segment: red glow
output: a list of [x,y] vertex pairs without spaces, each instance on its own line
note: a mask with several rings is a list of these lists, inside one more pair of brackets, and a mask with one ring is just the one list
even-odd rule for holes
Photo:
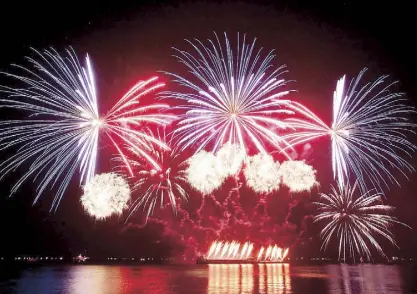
[[164,104],[158,104],[142,105],[139,100],[151,92],[160,90],[166,84],[157,82],[158,77],[152,77],[147,80],[136,83],[111,109],[103,118],[103,123],[101,127],[110,139],[117,150],[123,162],[126,166],[131,176],[133,176],[133,171],[120,145],[122,144],[126,145],[149,162],[156,170],[161,171],[161,167],[149,152],[150,146],[158,146],[163,149],[169,150],[168,146],[148,134],[143,129],[137,128],[150,124],[160,126],[169,124],[176,116],[160,113],[164,110],[168,109],[170,105]]

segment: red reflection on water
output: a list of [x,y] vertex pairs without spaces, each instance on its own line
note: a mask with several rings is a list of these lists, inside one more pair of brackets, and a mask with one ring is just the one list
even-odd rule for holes
[[170,291],[171,276],[170,272],[163,268],[159,267],[145,266],[147,267],[122,267],[121,269],[122,287],[118,293],[136,293],[139,291],[144,291],[141,293],[169,293]]

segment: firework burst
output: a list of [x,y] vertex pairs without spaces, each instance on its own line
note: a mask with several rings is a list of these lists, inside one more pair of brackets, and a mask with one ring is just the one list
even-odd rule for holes
[[236,176],[240,172],[246,157],[246,153],[244,149],[237,145],[229,143],[226,143],[220,148],[216,154],[216,156],[219,165],[220,171],[224,173],[224,177],[232,176]]
[[382,204],[382,200],[380,194],[376,194],[369,192],[362,194],[356,198],[354,194],[359,182],[355,182],[353,186],[339,183],[337,188],[333,187],[331,194],[325,194],[321,193],[321,201],[314,204],[318,205],[319,214],[314,217],[316,222],[325,222],[326,224],[321,233],[323,240],[322,248],[326,249],[332,240],[336,240],[339,246],[339,258],[344,260],[348,257],[355,259],[356,254],[371,260],[371,247],[375,248],[381,255],[386,256],[376,238],[377,235],[387,240],[392,244],[397,246],[390,228],[394,223],[403,224],[394,217],[387,214],[395,208]]
[[[175,214],[177,211],[177,199],[179,198],[185,201],[189,198],[185,186],[187,182],[186,175],[186,171],[187,163],[181,159],[181,154],[175,149],[167,150],[159,148],[153,151],[152,155],[160,168],[160,170],[155,169],[152,164],[145,160],[131,148],[134,157],[130,157],[128,160],[134,171],[134,179],[137,179],[134,184],[133,189],[142,195],[132,204],[128,218],[141,207],[145,210],[148,218],[153,212],[156,204],[160,203],[161,209],[166,203],[167,198]],[[168,146],[172,146],[172,137],[170,138],[165,134],[157,136],[161,142],[163,142]]]
[[279,171],[280,166],[279,162],[275,162],[271,155],[263,153],[258,154],[250,157],[246,160],[246,165],[244,169],[244,175],[246,179],[247,185],[257,193],[270,193],[279,190],[281,182]]
[[[24,88],[1,87],[0,91],[6,94],[7,98],[0,99],[0,107],[22,110],[30,115],[28,119],[4,121],[0,123],[0,150],[17,147],[17,152],[0,165],[0,178],[13,171],[27,161],[31,161],[29,169],[13,187],[11,193],[15,192],[25,180],[32,176],[40,179],[37,191],[36,202],[45,189],[59,185],[52,207],[57,207],[69,183],[76,171],[80,171],[80,183],[87,183],[92,179],[95,173],[98,153],[99,135],[103,133],[124,159],[122,150],[117,142],[121,142],[131,147],[159,170],[159,166],[149,154],[155,144],[162,148],[168,148],[162,143],[137,127],[150,123],[159,125],[169,123],[173,116],[161,114],[159,110],[168,109],[168,104],[139,105],[139,101],[142,96],[162,87],[164,83],[157,83],[157,77],[138,83],[123,96],[104,116],[100,116],[94,74],[88,54],[83,67],[72,49],[67,50],[67,56],[62,57],[54,50],[34,51],[37,58],[28,58],[30,67],[15,66],[24,72],[20,75],[5,73],[5,75],[23,83]],[[126,159],[126,167],[131,170]]]
[[185,51],[177,50],[177,59],[185,65],[193,76],[193,80],[189,80],[176,74],[168,73],[179,84],[188,90],[184,92],[162,92],[162,98],[171,98],[186,102],[177,107],[187,111],[181,118],[175,133],[179,138],[178,143],[182,150],[191,146],[197,146],[196,153],[210,144],[214,153],[226,142],[240,146],[245,150],[251,146],[260,152],[266,152],[265,142],[280,151],[290,147],[275,130],[288,128],[288,124],[279,117],[284,115],[293,114],[293,111],[284,108],[290,101],[279,99],[290,92],[282,89],[288,82],[281,77],[285,71],[283,66],[273,70],[271,63],[274,57],[271,51],[263,58],[260,51],[255,50],[255,41],[249,44],[244,36],[242,42],[238,39],[237,51],[233,51],[225,34],[225,47],[217,36],[214,40],[208,40],[209,45],[205,46],[201,41],[189,42],[195,51],[195,55]]
[[224,182],[225,178],[225,173],[220,163],[216,156],[212,153],[201,150],[188,159],[188,167],[186,170],[186,176],[187,180],[192,187],[203,194],[206,195],[211,193],[215,190],[221,187]]
[[101,220],[109,217],[113,215],[121,215],[126,208],[128,207],[127,204],[130,199],[130,195],[131,191],[127,182],[124,178],[114,173],[103,173],[105,174],[96,175],[83,187],[84,193],[81,198],[82,205],[87,213],[96,219]]
[[307,120],[291,118],[287,121],[298,130],[283,137],[293,146],[322,136],[330,136],[332,143],[332,165],[334,176],[340,183],[345,183],[350,176],[359,179],[358,185],[362,192],[367,191],[367,186],[371,185],[379,191],[383,191],[383,187],[388,188],[388,182],[398,183],[391,170],[395,169],[405,175],[404,170],[413,171],[413,167],[404,157],[409,156],[416,150],[416,146],[409,141],[407,137],[408,133],[413,131],[415,124],[408,119],[408,114],[416,112],[413,108],[406,105],[406,99],[402,93],[391,93],[390,90],[393,84],[385,84],[386,76],[382,76],[374,81],[360,86],[361,79],[367,69],[363,69],[356,78],[352,80],[349,87],[345,90],[345,76],[338,81],[333,100],[333,121],[330,128],[308,109],[297,103],[288,106],[307,116]]
[[291,192],[296,192],[309,191],[317,184],[316,177],[316,172],[313,167],[307,164],[303,161],[286,161],[281,164],[279,170],[279,174],[281,177],[282,183],[289,188]]

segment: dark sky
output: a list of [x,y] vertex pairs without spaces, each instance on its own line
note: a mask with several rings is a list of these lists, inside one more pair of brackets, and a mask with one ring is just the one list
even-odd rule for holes
[[[206,39],[213,36],[212,32],[228,32],[230,39],[238,32],[258,38],[258,45],[268,50],[276,49],[278,63],[287,65],[290,71],[287,77],[296,80],[297,98],[328,122],[330,118],[331,99],[336,80],[343,74],[354,75],[365,66],[370,68],[369,75],[373,78],[383,73],[391,74],[395,80],[400,80],[399,90],[407,92],[412,103],[416,103],[417,91],[415,86],[417,61],[415,55],[417,51],[414,39],[415,18],[412,4],[407,1],[386,2],[382,1],[335,1],[183,1],[111,1],[93,5],[85,2],[69,1],[53,5],[37,1],[28,4],[18,1],[12,1],[0,9],[0,36],[1,40],[0,69],[7,70],[10,63],[22,63],[22,57],[29,53],[29,47],[42,48],[53,46],[60,50],[72,44],[81,55],[87,52],[93,57],[95,70],[98,74],[99,95],[105,101],[121,94],[138,79],[154,74],[158,70],[175,70],[176,62],[171,56],[171,47],[185,48],[184,38]],[[75,184],[71,187],[56,214],[49,214],[50,200],[48,195],[32,208],[33,196],[30,183],[11,199],[7,199],[7,192],[13,178],[9,177],[0,184],[0,253],[76,252],[87,249],[100,255],[115,254],[132,254],[142,249],[166,252],[164,245],[160,243],[154,228],[143,230],[123,230],[123,220],[114,219],[103,223],[95,223],[83,213],[78,202],[81,191]],[[388,193],[388,202],[398,208],[396,212],[400,219],[417,229],[417,220],[414,216],[417,209],[417,199],[414,194],[417,187],[417,174],[412,174],[409,182],[401,180],[402,188],[393,187],[392,192]],[[413,231],[397,229],[398,241],[405,254],[416,255],[417,235]],[[315,145],[317,169],[323,179],[329,178],[328,150],[322,151]],[[328,189],[328,180],[321,183],[323,190]]]

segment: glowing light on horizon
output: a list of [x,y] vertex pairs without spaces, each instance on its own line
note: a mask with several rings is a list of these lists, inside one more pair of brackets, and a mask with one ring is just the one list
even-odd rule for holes
[[127,204],[130,199],[130,195],[131,193],[130,188],[126,180],[122,177],[114,173],[105,173],[103,174],[96,175],[83,187],[84,193],[80,200],[83,207],[88,214],[96,219],[100,220],[105,219],[113,215],[121,215],[128,206]]
[[261,248],[257,257],[257,261],[261,262],[262,261],[281,262],[287,257],[289,250],[288,248],[281,248],[276,245],[272,245],[274,246],[267,246],[265,251],[265,247],[261,247]]
[[[206,260],[249,260],[250,258],[254,258],[253,254],[254,250],[254,244],[250,242],[241,243],[236,241],[226,242],[228,241],[214,241],[211,245],[205,257]],[[265,248],[266,247],[261,247],[258,253],[255,255],[256,257],[255,261],[260,262],[282,262],[288,254],[288,249],[281,248],[276,245],[271,245]]]
[[[122,158],[125,158],[120,144],[127,145],[134,149],[158,170],[161,169],[150,155],[153,145],[168,149],[162,143],[143,132],[141,127],[147,124],[166,125],[175,117],[159,112],[168,109],[168,104],[140,105],[139,101],[144,95],[162,88],[165,84],[157,82],[157,76],[144,81],[140,81],[129,90],[105,115],[101,116],[99,110],[99,104],[94,74],[90,57],[86,56],[84,66],[80,63],[73,49],[66,50],[67,56],[63,57],[54,49],[39,51],[33,50],[39,60],[28,57],[30,67],[14,66],[25,73],[21,75],[5,73],[5,75],[23,83],[26,87],[15,87],[1,86],[0,91],[9,96],[0,100],[0,107],[26,111],[30,118],[26,119],[4,121],[0,123],[0,150],[11,148],[18,148],[16,153],[0,164],[0,178],[15,170],[26,162],[31,162],[28,170],[12,188],[11,194],[15,193],[23,183],[31,176],[40,181],[36,193],[35,203],[47,188],[58,187],[51,209],[58,206],[70,182],[78,169],[80,173],[80,185],[89,182],[95,175],[98,156],[99,135],[104,135],[115,148]],[[130,165],[125,161],[127,169],[131,172]]]
[[237,241],[225,242],[216,241],[212,243],[212,244],[205,258],[212,260],[218,259],[225,260],[244,260],[249,258],[252,252],[253,248],[253,244],[249,242],[245,242],[243,245]]

